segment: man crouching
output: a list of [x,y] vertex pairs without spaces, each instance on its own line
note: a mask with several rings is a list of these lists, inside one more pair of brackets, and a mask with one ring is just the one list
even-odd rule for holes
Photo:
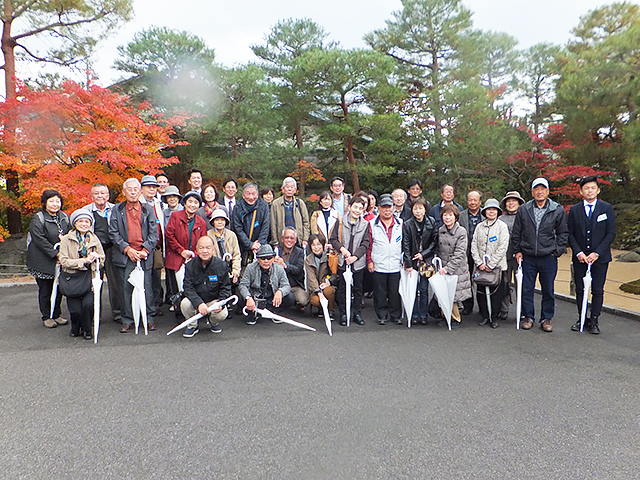
[[[195,315],[196,311],[204,316],[208,315],[212,333],[219,333],[223,331],[219,323],[227,318],[227,307],[213,309],[209,315],[208,307],[217,301],[227,299],[231,294],[231,286],[227,264],[218,258],[213,256],[214,248],[212,238],[205,236],[199,239],[196,246],[197,257],[190,261],[185,266],[184,291],[185,296],[180,305],[181,310],[186,319]],[[183,336],[190,339],[199,332],[198,320],[187,326]]]
[[[284,268],[280,265],[274,263],[275,254],[270,244],[260,246],[256,256],[258,260],[248,265],[245,270],[239,285],[239,293],[246,303],[246,309],[250,312],[255,312],[256,308],[267,308],[278,313],[285,309],[290,307],[296,302]],[[254,325],[258,319],[255,313],[250,313],[246,322],[249,325]],[[273,319],[274,324],[282,321]]]

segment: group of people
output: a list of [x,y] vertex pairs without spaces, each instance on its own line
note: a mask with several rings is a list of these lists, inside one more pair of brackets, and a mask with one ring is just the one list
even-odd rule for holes
[[[539,177],[531,185],[532,200],[527,201],[516,191],[508,192],[501,201],[491,198],[482,203],[482,193],[474,190],[467,193],[467,209],[456,202],[454,186],[442,185],[439,201],[433,206],[423,197],[421,181],[412,179],[406,189],[378,196],[376,191],[344,193],[344,179],[333,177],[329,189],[318,196],[318,208],[310,215],[305,202],[297,196],[297,181],[291,177],[283,179],[280,197],[269,187],[261,189],[252,182],[245,184],[238,199],[238,181],[229,178],[222,183],[223,198],[214,183],[205,184],[201,170],[193,169],[187,178],[190,189],[183,196],[164,174],[127,179],[123,186],[124,202],[111,204],[108,186],[98,183],[91,188],[92,203],[68,216],[62,212],[63,198],[53,189],[42,193],[42,210],[31,220],[27,265],[38,284],[40,309],[44,326],[50,328],[68,323],[61,315],[61,294],[53,295],[56,265],[60,266],[59,291],[67,297],[73,337],[92,338],[93,297],[90,277],[106,274],[113,319],[122,324],[119,332],[128,333],[133,327],[131,271],[140,267],[144,272],[148,330],[156,330],[163,304],[168,303],[179,322],[200,313],[214,333],[222,332],[220,323],[234,314],[233,309],[219,303],[235,294],[240,298],[234,313],[247,312],[247,324],[256,324],[265,308],[277,313],[292,308],[307,314],[320,313],[326,298],[331,317],[347,326],[348,318],[363,326],[364,297],[372,297],[377,324],[402,323],[402,308],[399,290],[401,271],[418,276],[411,323],[425,325],[429,316],[443,318],[435,296],[429,303],[429,278],[435,274],[457,276],[451,328],[459,327],[463,315],[471,314],[476,302],[481,315],[480,324],[497,328],[510,309],[513,275],[521,263],[523,275],[522,329],[531,329],[535,322],[534,289],[537,278],[540,282],[543,297],[538,320],[543,331],[551,332],[555,306],[554,287],[558,257],[564,253],[567,241],[572,248],[575,277],[580,280],[589,266],[593,278],[591,310],[585,326],[590,333],[598,333],[607,267],[611,259],[610,247],[616,233],[615,218],[611,205],[598,199],[600,182],[594,177],[580,179],[582,202],[571,207],[568,216],[562,206],[550,198],[549,180]],[[199,332],[199,321],[194,320],[184,330],[183,337],[192,337]],[[582,307],[582,281],[576,281],[578,313]],[[349,269],[352,279],[347,286],[344,273]],[[165,270],[164,289],[160,273]],[[580,329],[580,320],[571,329]]]

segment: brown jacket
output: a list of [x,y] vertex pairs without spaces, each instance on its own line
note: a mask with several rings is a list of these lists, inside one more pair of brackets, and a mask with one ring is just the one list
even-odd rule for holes
[[[231,272],[232,276],[240,277],[241,267],[241,254],[238,240],[236,234],[227,228],[225,231],[224,248],[226,252],[232,254],[231,267]],[[218,246],[217,238],[215,234],[215,229],[213,228],[208,230],[207,235],[213,240],[214,246],[214,256],[222,259]]]

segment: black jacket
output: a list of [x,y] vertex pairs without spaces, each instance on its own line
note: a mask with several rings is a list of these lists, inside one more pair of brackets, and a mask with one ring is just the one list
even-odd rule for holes
[[[237,235],[240,246],[243,251],[247,251],[251,249],[252,244],[257,240],[262,246],[268,243],[270,231],[270,212],[269,205],[263,200],[259,198],[253,205],[249,205],[244,199],[238,201],[233,211],[231,219],[231,228]],[[253,231],[251,233],[251,225],[254,211],[256,212]],[[252,237],[249,238],[250,231]]]
[[[411,258],[418,253],[421,253],[424,261],[430,263],[437,247],[438,243],[438,230],[435,220],[426,214],[424,220],[424,225],[421,240],[418,232],[417,223],[414,216],[403,224],[403,262],[406,268],[410,267],[417,268],[418,261]],[[422,250],[418,249],[422,238]]]
[[231,296],[231,285],[228,267],[225,262],[216,257],[212,257],[210,261],[204,266],[199,257],[194,258],[185,265],[184,293],[195,309],[202,303],[206,303],[216,300],[223,300]]
[[514,254],[521,253],[526,255],[539,257],[550,255],[558,257],[563,254],[567,243],[568,235],[567,219],[563,208],[560,204],[548,198],[547,203],[548,207],[541,220],[539,228],[536,227],[533,209],[535,204],[535,200],[530,200],[518,209],[511,237]]
[[599,256],[595,263],[607,263],[612,261],[611,250],[611,245],[616,235],[616,229],[615,214],[612,205],[606,202],[598,200],[589,219],[586,215],[583,202],[573,205],[570,210],[568,216],[569,243],[572,249],[574,261],[577,261],[576,254],[582,252],[587,255],[595,251]]
[[[287,277],[291,286],[296,286],[304,288],[305,262],[304,251],[299,245],[294,245],[290,255],[286,270]],[[284,250],[279,253],[281,257],[284,252]]]
[[54,275],[59,248],[54,248],[54,245],[60,242],[60,233],[66,235],[70,229],[70,223],[68,215],[60,210],[56,215],[62,231],[58,228],[58,224],[50,214],[45,212],[38,212],[32,218],[29,228],[27,256],[27,267],[31,270],[47,274]]

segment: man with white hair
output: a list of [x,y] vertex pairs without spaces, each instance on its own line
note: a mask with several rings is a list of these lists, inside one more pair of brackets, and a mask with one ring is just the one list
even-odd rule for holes
[[302,247],[306,247],[310,232],[310,226],[308,210],[304,202],[295,196],[297,189],[297,181],[292,177],[287,177],[283,180],[282,187],[282,196],[274,200],[271,205],[271,244],[275,246],[279,243],[280,237],[283,231],[287,227],[293,227],[298,234],[298,239],[297,243]]
[[139,260],[145,272],[145,290],[148,320],[148,329],[152,331],[157,330],[155,322],[155,306],[153,301],[152,280],[151,272],[153,267],[153,252],[159,240],[156,217],[151,206],[140,202],[141,188],[140,182],[134,178],[130,178],[123,183],[123,192],[126,200],[115,207],[112,213],[109,226],[109,236],[113,244],[113,260],[123,291],[122,304],[122,322],[121,333],[126,333],[133,329],[132,295],[133,287],[127,280]]
[[260,199],[258,193],[259,189],[256,183],[248,183],[243,186],[242,198],[233,210],[231,217],[232,230],[236,233],[240,245],[242,257],[242,265],[245,266],[252,262],[261,245],[267,244],[270,230],[270,217],[269,206],[264,200]]

